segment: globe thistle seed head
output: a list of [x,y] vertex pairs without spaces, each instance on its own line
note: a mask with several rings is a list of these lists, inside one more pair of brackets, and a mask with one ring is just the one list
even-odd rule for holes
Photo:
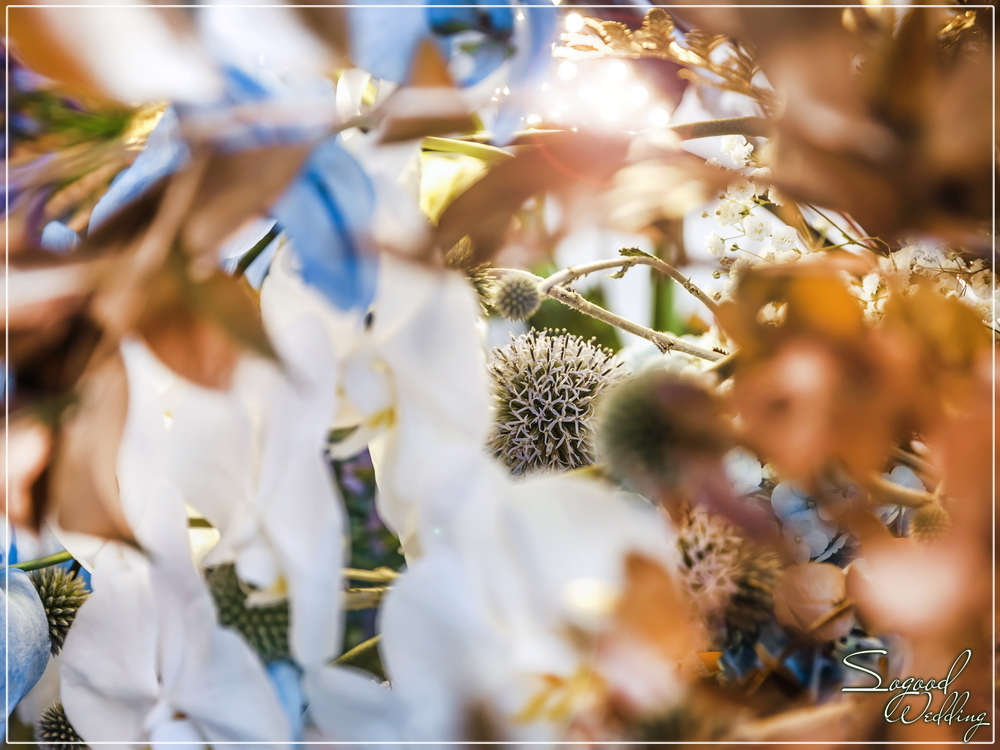
[[726,647],[731,648],[743,643],[751,643],[756,640],[762,627],[771,618],[774,608],[774,590],[781,573],[781,564],[778,555],[772,551],[759,548],[751,542],[745,541],[742,546],[735,580],[736,588],[725,607],[724,618],[726,633]]
[[727,524],[700,509],[694,509],[679,526],[677,543],[680,554],[680,574],[682,585],[694,603],[697,611],[718,644],[729,647],[754,639],[773,611],[773,593],[780,571],[780,561],[774,553],[759,548]]
[[937,502],[932,502],[919,507],[909,522],[909,536],[919,542],[932,542],[940,539],[947,535],[951,528],[951,518],[947,511]]
[[89,595],[85,582],[74,573],[62,567],[49,567],[30,572],[29,576],[38,593],[43,605],[48,622],[52,655],[58,654],[62,647],[66,635],[75,618],[77,611]]
[[84,742],[77,733],[66,716],[62,703],[56,703],[43,712],[35,728],[35,738],[40,744],[41,750],[76,750],[87,747],[86,745],[70,744]]
[[729,447],[729,439],[717,398],[704,387],[681,375],[661,368],[640,373],[612,389],[602,406],[597,427],[601,453],[617,476],[634,481],[641,486],[651,481],[658,486],[670,489],[679,481],[686,461],[707,458],[720,460]]
[[595,440],[592,423],[596,401],[607,388],[624,375],[610,350],[566,332],[531,331],[494,350],[489,367],[493,379],[496,423],[488,447],[515,475],[544,471],[559,471],[579,468],[596,462]]
[[287,602],[263,606],[247,606],[246,601],[248,592],[238,577],[234,565],[224,564],[206,569],[206,579],[218,611],[220,625],[237,630],[257,652],[265,663],[278,660],[291,658],[288,635],[289,621],[289,608]]
[[501,317],[513,321],[522,321],[528,319],[538,311],[542,301],[542,295],[536,282],[531,278],[517,274],[510,274],[496,281],[492,294],[491,302],[494,309]]
[[495,281],[490,271],[491,267],[490,263],[474,263],[474,247],[470,238],[464,237],[444,255],[444,263],[446,267],[461,271],[466,276],[476,292],[480,303],[481,312],[485,314],[493,292]]
[[742,538],[728,525],[718,522],[701,509],[694,509],[678,527],[677,547],[680,553],[680,568],[682,584],[702,614],[711,616],[723,610],[729,599],[735,592]]

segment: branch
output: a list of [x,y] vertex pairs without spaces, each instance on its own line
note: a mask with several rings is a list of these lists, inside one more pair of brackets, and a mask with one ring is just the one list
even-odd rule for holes
[[624,271],[635,265],[648,265],[663,273],[676,281],[691,294],[700,301],[715,315],[718,310],[718,305],[712,298],[671,265],[659,258],[647,255],[631,255],[626,257],[601,261],[575,266],[571,266],[550,276],[543,281],[540,288],[543,294],[548,294],[550,287],[563,286],[581,277],[595,272],[612,268],[620,268]]
[[655,344],[661,352],[676,351],[713,362],[720,359],[725,355],[688,343],[673,335],[653,330],[616,315],[584,299],[578,294],[559,286],[556,286],[546,291],[547,296],[587,315],[645,339]]

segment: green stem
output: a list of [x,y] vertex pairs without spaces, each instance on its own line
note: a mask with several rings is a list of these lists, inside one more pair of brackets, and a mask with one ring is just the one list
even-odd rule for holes
[[48,556],[11,565],[10,567],[26,571],[30,571],[56,565],[73,560],[72,555],[67,551],[63,551]]
[[249,250],[241,257],[233,274],[234,278],[239,278],[245,273],[248,268],[271,243],[280,234],[276,226],[271,229]]
[[499,164],[512,159],[513,155],[504,150],[490,145],[461,140],[429,136],[423,139],[422,148],[426,150],[441,152],[462,154],[495,164]]
[[333,662],[334,665],[349,663],[362,656],[377,646],[380,640],[380,635],[377,635],[372,638],[365,641],[344,653]]

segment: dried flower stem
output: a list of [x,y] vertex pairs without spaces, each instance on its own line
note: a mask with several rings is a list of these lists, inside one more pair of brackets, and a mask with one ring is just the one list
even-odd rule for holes
[[724,118],[673,125],[667,128],[672,131],[682,140],[686,140],[717,136],[734,135],[742,135],[746,137],[769,137],[771,128],[768,119],[761,117],[751,116]]
[[372,649],[376,647],[380,640],[380,635],[375,635],[374,637],[365,641],[346,652],[334,660],[333,664],[342,664],[349,663],[362,656]]
[[343,570],[344,577],[350,580],[374,583],[386,583],[394,580],[400,575],[395,571],[386,567],[380,567],[373,570],[368,570],[349,568]]
[[[670,334],[656,331],[616,315],[586,300],[577,293],[557,285],[543,290],[546,296],[589,316],[654,343],[661,352],[676,351],[713,362],[721,359],[724,355],[684,341]],[[521,274],[533,279],[540,284],[546,280],[533,274],[517,269],[496,268],[492,270],[495,275]]]
[[428,136],[423,139],[422,148],[426,150],[448,153],[457,153],[480,159],[484,161],[498,164],[512,159],[513,155],[502,149],[490,145],[477,143],[465,140]]
[[547,294],[552,287],[565,285],[583,276],[599,271],[614,268],[621,268],[623,271],[635,265],[648,265],[665,274],[676,281],[691,294],[709,308],[713,315],[717,314],[718,306],[716,302],[674,267],[661,259],[649,256],[629,256],[623,258],[611,259],[575,266],[571,266],[550,276],[541,283],[540,288],[543,294]]
[[869,492],[871,504],[876,505],[894,504],[908,507],[917,508],[935,501],[935,495],[927,492],[904,487],[883,479],[880,475],[873,473],[867,479],[866,488]]
[[937,473],[930,463],[914,454],[895,446],[890,452],[890,456],[894,459],[909,466],[918,473],[930,478],[936,477]]
[[26,571],[30,571],[52,566],[73,560],[72,556],[68,551],[64,551],[47,556],[12,565],[9,567],[20,569]]
[[366,588],[351,588],[344,592],[343,601],[345,611],[354,611],[375,608],[379,606],[386,592],[390,591],[392,587],[370,587]]

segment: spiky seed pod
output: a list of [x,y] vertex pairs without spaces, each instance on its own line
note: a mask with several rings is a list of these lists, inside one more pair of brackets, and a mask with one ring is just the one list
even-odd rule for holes
[[62,647],[66,635],[75,618],[77,611],[89,595],[84,581],[63,567],[49,567],[30,572],[29,576],[38,593],[47,616],[52,655],[58,654]]
[[465,236],[444,255],[444,262],[446,267],[455,269],[464,273],[477,293],[483,314],[487,313],[487,307],[491,300],[494,287],[495,280],[490,271],[491,267],[490,263],[473,263],[474,248],[470,238]]
[[510,274],[496,281],[493,290],[491,302],[494,310],[502,317],[514,321],[520,321],[528,319],[538,311],[542,301],[542,296],[537,283],[529,277],[518,274]]
[[776,555],[758,548],[733,528],[700,509],[694,509],[679,526],[677,543],[680,554],[680,575],[682,584],[694,603],[697,610],[718,644],[728,647],[754,638],[773,610],[773,592],[780,570],[780,564]]
[[931,542],[945,537],[951,528],[951,518],[947,511],[937,502],[931,502],[920,507],[909,521],[909,536],[919,542]]
[[728,525],[718,522],[701,509],[694,509],[678,527],[677,545],[680,552],[681,566],[680,570],[682,583],[702,614],[712,617],[722,612],[737,588],[735,580],[737,576],[742,538]]
[[672,489],[680,479],[686,461],[703,458],[720,459],[729,446],[728,435],[717,398],[705,388],[680,375],[660,369],[640,373],[613,389],[605,400],[598,418],[598,433],[601,453],[615,474],[643,486],[651,482],[662,488]]
[[41,750],[77,750],[88,747],[86,745],[70,744],[84,742],[74,729],[66,716],[62,703],[56,703],[43,712],[35,728],[35,738],[40,744]]
[[496,424],[489,441],[490,450],[516,475],[545,471],[562,471],[586,466],[596,461],[595,438],[592,425],[595,402],[607,388],[623,376],[620,364],[615,362],[610,350],[566,332],[531,331],[494,350],[489,367],[494,386]]
[[781,573],[780,558],[773,551],[762,549],[748,541],[744,541],[737,567],[738,573],[735,578],[736,589],[727,603],[724,614],[727,638],[726,647],[734,647],[742,643],[752,643],[757,639],[761,628],[772,615],[774,608],[774,590]]
[[291,657],[288,637],[289,619],[289,610],[287,602],[264,606],[250,606],[246,604],[247,592],[237,575],[234,564],[225,564],[206,569],[206,578],[218,611],[220,624],[237,630],[257,652],[265,663]]

